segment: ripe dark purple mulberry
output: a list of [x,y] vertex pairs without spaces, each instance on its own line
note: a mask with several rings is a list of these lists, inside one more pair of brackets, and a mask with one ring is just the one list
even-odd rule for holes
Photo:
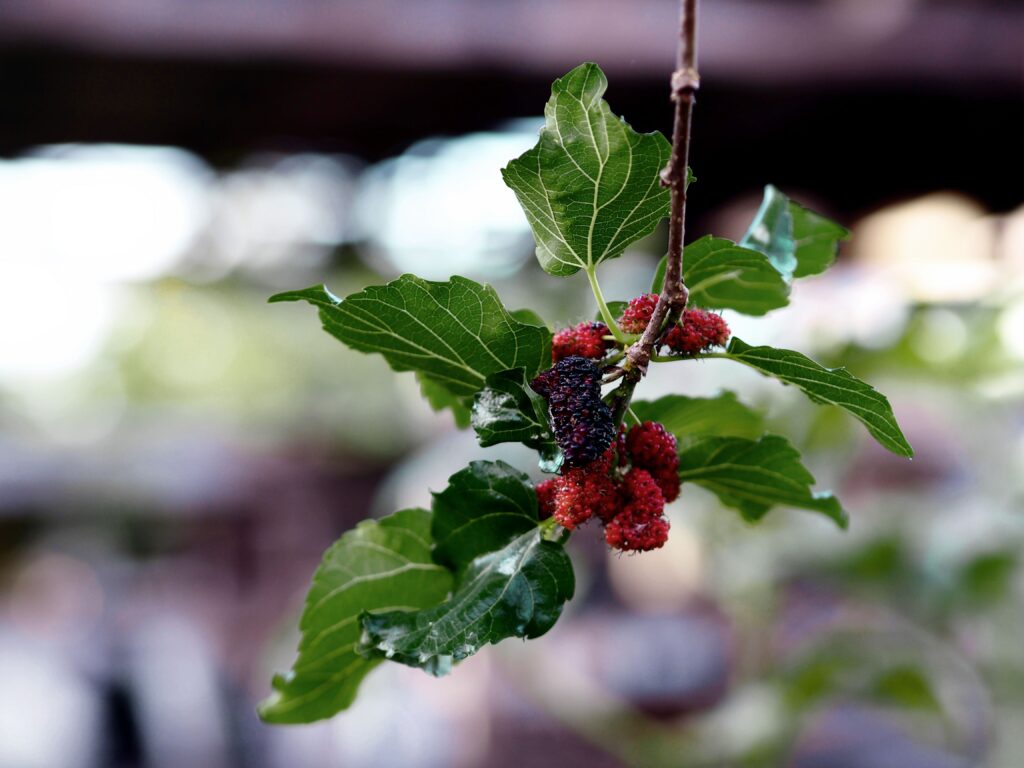
[[593,360],[577,356],[571,356],[561,360],[550,369],[537,376],[531,383],[532,388],[547,399],[549,410],[549,417],[556,441],[563,453],[566,467],[583,467],[602,456],[614,440],[616,433],[610,409],[601,401],[601,370]]

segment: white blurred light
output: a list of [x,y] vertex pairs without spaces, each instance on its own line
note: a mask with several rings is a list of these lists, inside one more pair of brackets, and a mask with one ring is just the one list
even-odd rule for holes
[[293,265],[296,260],[310,257],[319,259],[348,237],[350,199],[353,189],[353,173],[349,165],[337,159],[318,155],[295,155],[269,163],[260,163],[226,174],[217,186],[210,230],[212,246],[201,261],[190,265],[190,271],[206,279],[217,279],[238,265],[259,268],[284,263]]
[[98,736],[101,732],[101,709],[98,693],[78,675],[57,658],[44,652],[39,646],[17,643],[0,632],[0,677],[4,682],[4,692],[0,700],[0,765],[21,768],[83,768],[94,765],[99,751]]
[[496,277],[514,272],[529,253],[528,227],[513,193],[504,184],[498,169],[536,143],[539,121],[521,121],[502,132],[472,134],[456,138],[419,143],[402,156],[379,164],[368,172],[355,209],[361,232],[377,250],[400,271],[412,271],[430,278],[445,278],[454,273],[472,273]]
[[140,731],[147,748],[147,762],[155,768],[179,768],[183,766],[208,766],[218,768],[229,764],[228,755],[226,711],[221,696],[220,682],[210,643],[198,627],[182,616],[170,611],[145,617],[129,637],[127,659]]
[[206,220],[208,169],[192,156],[176,149],[99,145],[52,147],[18,160],[0,162],[0,284],[3,288],[0,312],[0,376],[33,378],[66,374],[81,367],[94,357],[111,327],[117,283],[151,279],[169,270],[191,244]]
[[11,396],[20,413],[54,444],[81,445],[96,443],[111,434],[118,426],[126,411],[126,393],[120,371],[114,366],[100,364],[72,376],[36,379],[16,389]]
[[1000,316],[998,323],[998,333],[1001,342],[1009,354],[1018,359],[1024,360],[1024,297],[1004,309]]
[[900,287],[906,295],[918,301],[929,302],[975,300],[987,294],[997,286],[1001,277],[995,257],[997,242],[997,226],[993,219],[984,217],[984,211],[969,199],[950,193],[939,193],[887,208],[865,218],[856,228],[855,246],[859,260],[873,267],[885,279]]
[[165,272],[183,253],[198,233],[206,218],[208,169],[191,155],[179,149],[95,145],[51,148],[22,159],[0,164],[0,260],[30,262],[52,279],[97,282],[146,280]]
[[968,339],[968,330],[962,318],[954,312],[944,309],[930,309],[922,312],[919,318],[920,325],[911,337],[911,343],[914,349],[924,360],[936,364],[950,363],[960,358],[966,350]]
[[53,278],[36,263],[0,259],[0,284],[3,288],[0,313],[0,378],[53,376],[73,371],[88,363],[95,355],[106,336],[112,317],[112,288],[92,282],[77,283]]

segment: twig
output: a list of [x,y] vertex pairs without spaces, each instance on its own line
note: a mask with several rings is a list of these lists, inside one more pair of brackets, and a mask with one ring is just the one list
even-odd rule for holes
[[615,391],[613,411],[616,423],[620,423],[631,400],[633,391],[646,372],[659,337],[668,319],[669,325],[676,323],[688,300],[688,292],[682,277],[682,260],[685,222],[688,163],[692,115],[696,92],[699,87],[699,77],[696,66],[697,56],[696,44],[697,0],[681,0],[680,40],[676,70],[671,78],[672,100],[676,103],[671,154],[668,165],[661,173],[661,183],[671,189],[668,254],[664,285],[650,321],[640,337],[626,352],[623,381]]

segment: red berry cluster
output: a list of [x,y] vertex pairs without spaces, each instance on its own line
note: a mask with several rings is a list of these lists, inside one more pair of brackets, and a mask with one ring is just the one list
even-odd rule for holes
[[676,438],[664,428],[662,424],[654,422],[646,422],[632,427],[626,438],[626,451],[634,467],[639,467],[649,472],[667,502],[673,502],[679,495],[680,483],[678,472],[679,463]]
[[605,539],[611,547],[624,551],[646,551],[661,547],[667,539],[670,524],[663,514],[665,503],[679,497],[678,461],[675,438],[658,423],[645,422],[632,428],[598,459],[586,465],[566,469],[560,476],[541,483],[536,487],[541,518],[553,517],[562,527],[572,530],[595,517],[605,526]]
[[[663,337],[662,344],[674,352],[685,355],[694,355],[716,346],[725,346],[730,336],[730,330],[726,322],[720,315],[701,309],[688,309],[683,311],[678,324],[671,328]],[[627,333],[636,334],[642,333],[650,321],[658,300],[658,295],[653,293],[639,296],[631,300],[618,320],[620,328]]]
[[676,353],[693,355],[705,351],[715,346],[724,346],[729,340],[730,330],[726,322],[720,315],[702,309],[688,309],[683,312],[679,323],[664,336],[664,344]]
[[658,300],[658,294],[653,293],[641,295],[632,299],[624,310],[618,321],[619,326],[625,333],[638,334],[642,333],[650,321]]
[[610,334],[608,327],[604,323],[594,322],[583,322],[573,327],[563,329],[555,334],[552,343],[552,358],[555,363],[568,357],[577,356],[592,359],[601,359],[613,345],[613,341],[604,338]]

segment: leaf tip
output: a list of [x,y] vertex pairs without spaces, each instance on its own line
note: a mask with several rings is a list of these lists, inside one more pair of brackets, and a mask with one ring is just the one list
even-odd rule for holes
[[328,302],[336,305],[341,303],[341,299],[331,293],[324,283],[304,289],[288,291],[275,294],[268,298],[268,303],[275,303],[305,300],[315,304],[317,303],[321,304]]

